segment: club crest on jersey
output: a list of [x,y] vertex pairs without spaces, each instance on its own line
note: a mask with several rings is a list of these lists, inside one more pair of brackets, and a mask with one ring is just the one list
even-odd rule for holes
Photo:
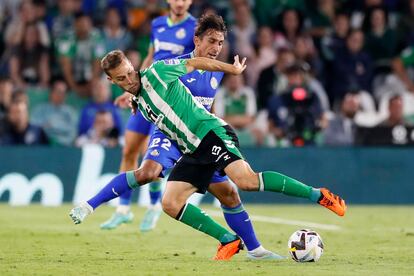
[[226,144],[227,148],[235,148],[235,145],[233,141],[229,140],[224,140],[225,144]]
[[166,59],[168,60],[164,60],[164,63],[167,65],[176,65],[180,64],[180,60],[178,59]]
[[186,32],[184,28],[180,28],[175,34],[177,39],[182,39],[186,37]]
[[160,155],[158,154],[160,154],[158,150],[154,149],[154,150],[150,152],[150,155],[156,157]]
[[213,76],[210,80],[210,84],[213,89],[217,89],[218,85],[218,82],[216,78],[214,77]]

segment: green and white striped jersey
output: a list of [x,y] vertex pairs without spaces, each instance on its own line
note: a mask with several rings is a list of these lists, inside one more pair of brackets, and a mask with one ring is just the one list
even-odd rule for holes
[[168,137],[176,141],[183,153],[191,153],[195,151],[206,134],[212,129],[223,126],[227,124],[222,120],[207,111],[193,96],[186,86],[179,79],[179,77],[188,73],[185,66],[187,60],[183,59],[172,59],[170,60],[164,60],[153,63],[150,67],[140,72],[141,76],[141,88],[138,95],[134,99],[138,105],[139,110],[147,120],[153,123]]

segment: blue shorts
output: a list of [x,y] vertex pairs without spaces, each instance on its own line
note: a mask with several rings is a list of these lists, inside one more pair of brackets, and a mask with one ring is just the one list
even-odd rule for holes
[[125,129],[133,132],[140,133],[146,135],[150,135],[153,131],[155,127],[152,123],[146,120],[140,112],[136,112],[138,113],[134,115],[131,115],[128,121]]
[[[147,151],[144,157],[144,160],[150,159],[162,165],[163,168],[160,177],[166,176],[168,172],[172,169],[178,160],[182,155],[176,142],[171,140],[164,135],[158,128],[155,128],[150,138]],[[228,181],[227,175],[222,176],[217,170],[212,177],[210,183],[218,183]]]

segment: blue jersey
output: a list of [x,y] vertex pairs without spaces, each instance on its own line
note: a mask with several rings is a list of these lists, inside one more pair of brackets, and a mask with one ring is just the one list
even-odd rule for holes
[[[152,22],[151,43],[154,48],[154,54],[153,59],[154,61],[172,58],[190,53],[194,48],[193,38],[196,24],[196,19],[190,15],[185,20],[173,25],[168,16],[162,16],[155,18]],[[130,117],[127,123],[126,129],[133,132],[148,135],[152,133],[154,128],[153,124],[144,119],[141,113],[138,111],[136,115]]]
[[154,61],[172,58],[190,53],[194,48],[193,38],[196,25],[196,19],[189,14],[188,17],[179,23],[173,24],[168,16],[162,16],[155,18],[152,22],[151,44],[154,48],[154,55],[153,57]]
[[[211,109],[217,89],[224,75],[224,72],[212,72],[206,71],[194,70],[194,71],[181,77],[180,78],[181,82],[188,88],[197,101],[201,103],[209,112]],[[193,53],[192,53],[178,57],[179,58],[187,59],[193,57]]]
[[[200,71],[196,70],[179,78],[181,82],[186,86],[194,97],[198,101],[210,112],[217,89],[225,73],[219,72]],[[156,127],[151,137],[147,152],[143,159],[150,159],[160,163],[163,167],[163,175],[165,176],[166,172],[174,166],[176,162],[182,155],[176,142],[169,139]],[[211,183],[216,183],[226,181],[228,177],[222,176],[217,171],[212,178]],[[193,57],[193,53],[192,53],[178,57],[184,59]]]

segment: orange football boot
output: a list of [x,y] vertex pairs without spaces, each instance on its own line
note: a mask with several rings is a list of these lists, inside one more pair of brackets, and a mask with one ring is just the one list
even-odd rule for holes
[[231,242],[224,244],[220,244],[217,251],[216,256],[215,255],[214,260],[229,260],[236,254],[241,250],[244,248],[243,242],[242,242],[240,238],[237,238],[237,239]]
[[319,204],[327,208],[335,213],[340,216],[344,216],[344,215],[346,211],[347,207],[344,200],[340,197],[339,196],[334,194],[327,189],[325,188],[321,188],[320,190],[322,195],[320,199],[318,201]]

